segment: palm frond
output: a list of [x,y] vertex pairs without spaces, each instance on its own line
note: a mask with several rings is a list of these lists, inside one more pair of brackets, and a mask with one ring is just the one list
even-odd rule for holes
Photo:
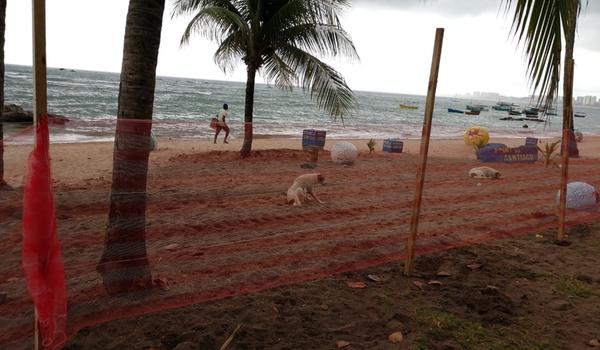
[[241,19],[238,14],[221,7],[207,7],[197,12],[187,26],[182,36],[181,45],[188,44],[193,33],[197,33],[202,36],[215,41],[220,42],[224,40],[234,32],[238,32],[245,33],[249,32],[249,28],[246,22]]
[[352,91],[348,86],[342,76],[330,66],[320,60],[316,57],[292,45],[286,45],[279,48],[277,51],[282,60],[297,74],[297,80],[304,90],[310,91],[311,98],[315,99],[319,108],[323,109],[335,120],[339,117],[342,121],[354,108],[354,96]]
[[340,55],[351,60],[360,60],[355,47],[348,33],[339,26],[317,23],[319,24],[304,24],[295,26],[287,29],[279,34],[277,38],[279,41],[272,44],[273,46],[277,46],[282,43],[291,43],[301,49],[321,56],[332,57]]
[[297,78],[295,73],[291,67],[278,55],[275,53],[268,57],[265,61],[264,67],[261,72],[266,81],[274,81],[277,86],[283,89],[287,89],[292,90],[292,88],[297,82]]
[[242,46],[243,41],[239,32],[235,32],[222,41],[216,51],[213,58],[215,62],[226,74],[233,71],[237,66],[237,65],[245,54],[245,47]]
[[317,57],[333,57],[342,56],[358,60],[356,49],[349,35],[342,27],[338,14],[349,5],[349,0],[175,0],[174,16],[194,14],[182,37],[182,44],[188,43],[193,33],[197,33],[219,43],[219,47],[214,56],[215,62],[226,72],[233,69],[239,58],[248,66],[248,71],[258,71],[269,81],[274,81],[279,87],[288,88],[299,85],[308,90],[319,106],[334,118],[344,118],[353,108],[353,93],[340,74]]
[[565,29],[569,26],[567,22],[573,7],[571,6],[574,1],[578,4],[579,0],[505,0],[507,12],[514,3],[515,7],[511,32],[524,47],[527,60],[527,69],[530,82],[535,93],[539,94],[538,104],[542,104],[547,108],[552,105],[553,100],[558,96],[561,68],[562,41]]
[[239,15],[239,13],[233,3],[229,0],[175,0],[173,3],[173,9],[171,13],[171,18],[187,15],[194,13],[199,10],[209,7],[221,7],[226,9]]

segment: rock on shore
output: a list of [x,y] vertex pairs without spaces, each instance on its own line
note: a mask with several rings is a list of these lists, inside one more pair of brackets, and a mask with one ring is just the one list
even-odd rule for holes
[[[24,110],[21,106],[14,104],[9,104],[4,106],[3,112],[0,117],[0,121],[4,122],[15,123],[33,123],[33,115],[32,111],[28,111]],[[48,114],[49,118],[49,122],[52,124],[64,124],[70,120],[66,117],[61,115]]]

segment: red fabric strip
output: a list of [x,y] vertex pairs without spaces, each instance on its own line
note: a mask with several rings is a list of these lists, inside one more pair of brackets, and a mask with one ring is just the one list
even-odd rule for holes
[[66,342],[66,330],[67,306],[64,267],[57,235],[55,212],[50,166],[48,116],[43,114],[39,119],[36,128],[36,142],[28,160],[28,167],[23,186],[23,238],[22,261],[24,271],[29,292],[34,302],[38,317],[40,335],[43,348],[48,349],[58,349]]

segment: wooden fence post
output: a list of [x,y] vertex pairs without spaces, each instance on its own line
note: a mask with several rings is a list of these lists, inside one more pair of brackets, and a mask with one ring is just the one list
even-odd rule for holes
[[560,193],[559,218],[559,225],[557,239],[558,243],[565,241],[566,205],[567,186],[568,178],[569,154],[569,142],[572,124],[571,123],[573,115],[572,102],[573,81],[574,73],[574,59],[567,59],[566,63],[565,90],[565,95],[563,101],[563,128],[561,148],[562,152]]
[[412,213],[410,229],[410,234],[405,249],[405,261],[404,272],[407,276],[412,274],[415,244],[417,233],[425,175],[432,121],[440,62],[443,42],[444,28],[437,28],[436,33],[428,89],[420,149],[420,159],[418,163],[416,189],[412,209]]
[[[47,83],[46,50],[46,35],[45,0],[32,0],[32,10],[33,62],[33,118],[34,128],[36,127],[40,116],[47,113]],[[36,308],[35,313],[34,338],[34,347],[36,350],[40,348],[41,344],[38,323],[38,314]],[[33,141],[37,143],[37,138]],[[34,131],[34,135],[38,134]]]

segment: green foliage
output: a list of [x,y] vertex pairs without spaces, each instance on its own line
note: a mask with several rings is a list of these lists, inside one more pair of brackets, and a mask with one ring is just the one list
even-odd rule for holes
[[556,166],[556,163],[552,160],[558,155],[556,154],[555,154],[561,141],[562,140],[557,140],[557,141],[550,143],[546,142],[543,149],[538,144],[537,148],[540,153],[541,153],[544,159],[544,163],[546,167],[552,164]]
[[508,326],[501,326],[497,325],[485,326],[478,322],[466,320],[444,310],[436,309],[418,309],[416,317],[420,328],[427,329],[425,335],[420,337],[415,340],[413,349],[429,349],[436,348],[441,342],[454,345],[458,348],[465,349],[521,349],[542,350],[555,349],[558,347],[545,343],[539,342],[516,325]]
[[558,95],[561,72],[561,54],[563,46],[562,38],[565,37],[568,45],[575,30],[577,16],[574,12],[580,13],[581,0],[504,0],[508,10],[511,5],[515,5],[513,20],[512,31],[519,42],[524,44],[528,65],[529,77],[535,92],[539,90],[540,102],[544,101],[545,107],[550,107],[554,98]]
[[368,143],[367,141],[367,146],[369,149],[370,153],[371,153],[375,150],[376,144],[376,142],[371,138]]
[[[225,72],[231,72],[239,62],[244,62],[249,72],[258,72],[269,82],[274,82],[277,86],[287,89],[297,86],[309,91],[319,106],[335,119],[348,115],[354,107],[354,96],[344,79],[338,72],[317,57],[328,58],[341,56],[353,59],[359,59],[356,50],[349,35],[342,27],[338,16],[344,8],[349,6],[349,0],[250,0],[246,1],[228,0],[175,0],[172,16],[193,16],[180,40],[182,45],[189,43],[192,34],[196,33],[218,43],[218,48],[214,55],[215,62]],[[245,116],[251,119],[251,114]]]
[[594,290],[590,284],[578,280],[572,276],[563,276],[555,282],[555,287],[557,291],[565,295],[585,298],[589,297],[593,295],[598,295],[598,292]]

